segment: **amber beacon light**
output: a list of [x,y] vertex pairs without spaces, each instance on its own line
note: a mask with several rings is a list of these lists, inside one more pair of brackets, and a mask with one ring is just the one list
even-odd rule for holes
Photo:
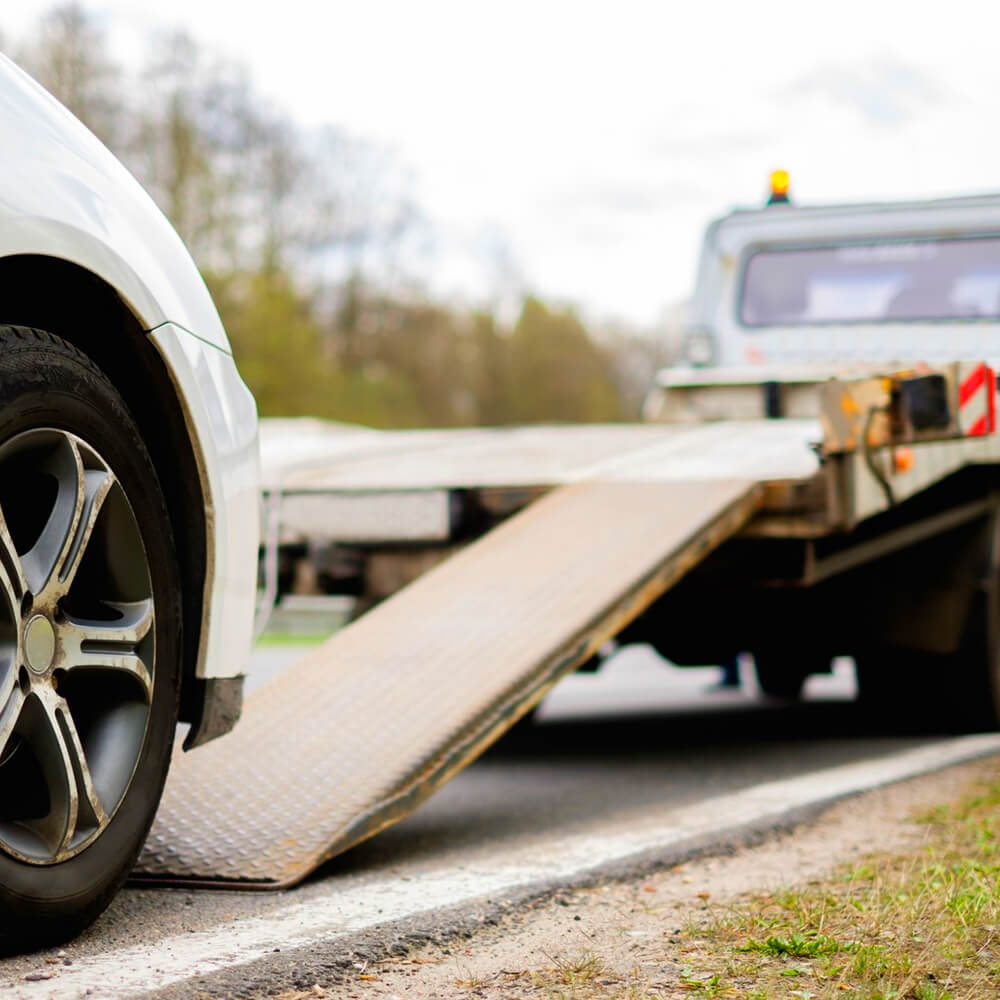
[[789,175],[787,171],[779,169],[772,172],[770,176],[770,194],[767,202],[769,205],[778,204],[785,204],[789,202]]

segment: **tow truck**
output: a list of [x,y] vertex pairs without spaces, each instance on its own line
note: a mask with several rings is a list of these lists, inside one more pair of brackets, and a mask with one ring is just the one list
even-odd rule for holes
[[1000,357],[1000,197],[802,208],[788,201],[787,177],[777,175],[768,207],[732,212],[708,226],[682,363],[659,374],[641,425],[385,432],[314,425],[294,429],[295,448],[268,462],[264,501],[269,591],[274,594],[282,544],[323,551],[327,586],[358,595],[366,611],[250,698],[233,734],[174,760],[162,807],[133,877],[148,882],[254,888],[290,887],[328,859],[405,816],[531,710],[561,677],[589,662],[608,640],[650,642],[676,665],[720,663],[740,652],[752,652],[763,690],[789,699],[839,654],[855,657],[862,699],[893,720],[922,719],[949,729],[994,729],[1000,721],[1000,443],[996,430],[995,358]]

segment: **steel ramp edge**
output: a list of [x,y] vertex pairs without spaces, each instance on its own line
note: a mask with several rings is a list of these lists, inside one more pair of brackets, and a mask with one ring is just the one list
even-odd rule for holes
[[588,658],[715,547],[740,529],[761,503],[762,486],[746,479],[662,482],[586,481],[553,491],[335,634],[251,697],[234,732],[189,754],[175,753],[163,801],[132,878],[141,882],[275,890],[293,885],[328,860],[404,817],[481,753],[544,696],[556,681]]

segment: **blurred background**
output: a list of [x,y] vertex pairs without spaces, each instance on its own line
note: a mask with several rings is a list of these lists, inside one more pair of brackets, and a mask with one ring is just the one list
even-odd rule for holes
[[932,15],[905,3],[774,6],[745,4],[391,2],[245,5],[225,0],[177,0],[155,11],[141,0],[94,0],[46,7],[28,4],[0,9],[0,48],[43,83],[114,150],[153,195],[190,247],[219,305],[242,371],[266,415],[309,415],[386,427],[635,419],[655,370],[669,360],[682,326],[701,232],[707,220],[736,204],[761,205],[768,172],[779,165],[792,171],[792,199],[809,203],[969,193],[997,189],[1000,72],[992,51],[1000,15],[983,5],[954,3]]

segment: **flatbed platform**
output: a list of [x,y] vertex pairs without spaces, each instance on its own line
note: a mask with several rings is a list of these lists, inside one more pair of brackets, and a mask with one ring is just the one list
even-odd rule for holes
[[261,420],[263,491],[281,490],[287,493],[551,486],[587,479],[627,474],[637,479],[726,478],[734,467],[762,478],[806,477],[817,469],[817,460],[810,447],[823,437],[818,419],[767,421],[720,421],[699,425],[635,424],[546,425],[516,427],[381,431],[305,418]]
[[736,532],[755,511],[762,492],[753,480],[643,482],[624,480],[582,482],[555,490],[349,625],[249,699],[242,721],[232,734],[193,753],[176,755],[161,808],[134,877],[145,880],[266,888],[293,885],[326,860],[409,813],[535,705],[561,676],[577,667],[715,546]]
[[820,467],[812,446],[822,437],[818,420],[720,422],[703,425],[566,425],[438,430],[378,431],[305,419],[264,421],[262,427],[263,489],[268,498],[279,497],[282,537],[369,545],[447,542],[459,531],[455,513],[468,503],[499,518],[510,515],[555,487],[579,481],[627,479],[638,481],[745,478],[773,481],[809,479]]

